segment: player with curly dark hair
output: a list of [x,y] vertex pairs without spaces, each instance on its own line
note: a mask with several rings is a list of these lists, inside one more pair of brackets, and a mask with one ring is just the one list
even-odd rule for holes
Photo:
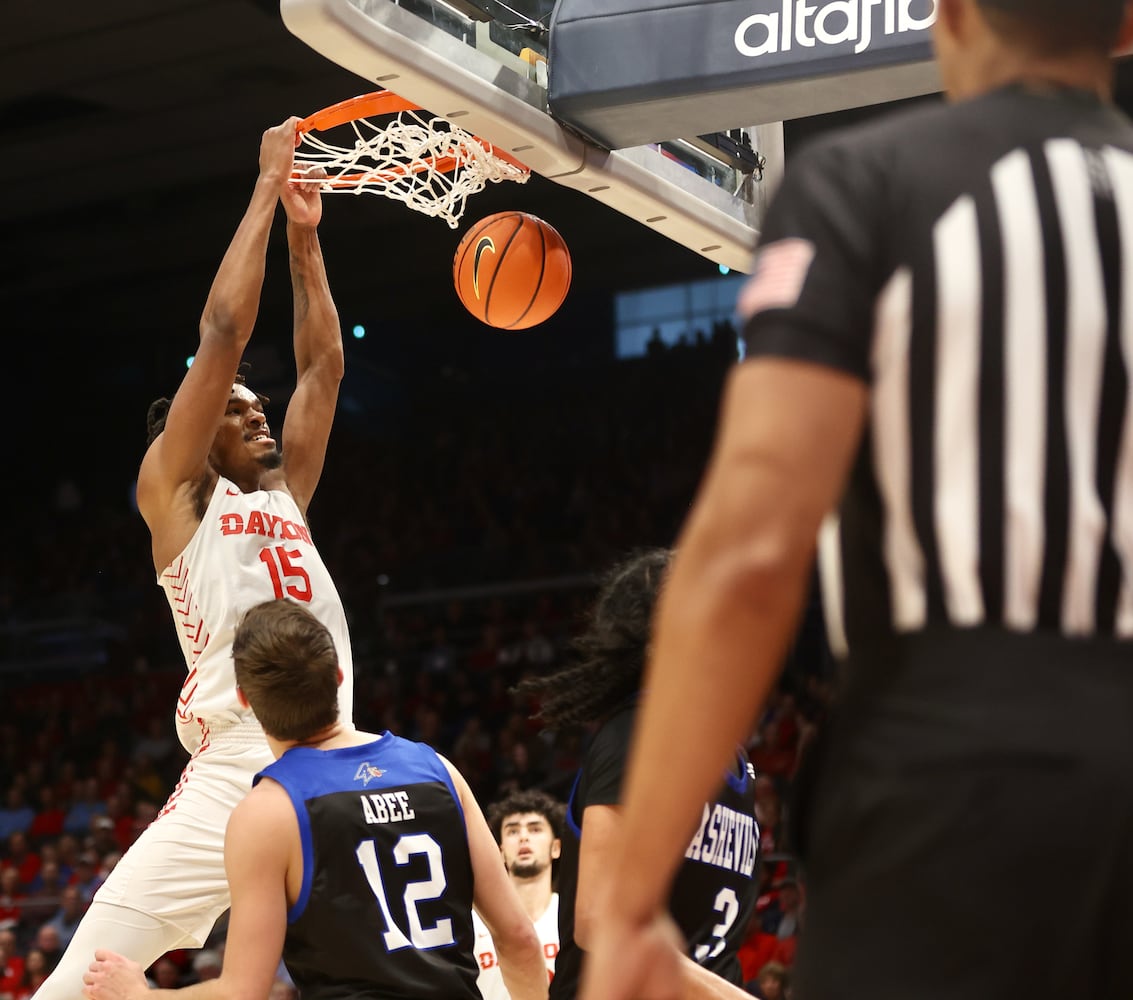
[[555,839],[561,838],[564,810],[563,804],[547,793],[539,789],[533,788],[512,792],[504,798],[490,804],[486,812],[487,821],[497,841],[502,843],[503,829],[509,817],[522,814],[532,814],[540,816],[547,823],[549,831]]
[[[575,639],[570,663],[549,676],[524,680],[517,690],[541,698],[540,717],[546,726],[560,730],[581,725],[597,726],[567,804],[558,884],[560,949],[551,990],[552,1000],[570,1000],[577,993],[584,953],[602,932],[594,919],[598,899],[609,875],[610,849],[620,824],[621,789],[649,645],[651,615],[667,574],[671,552],[657,548],[638,551],[611,567],[604,575],[581,634]],[[754,775],[743,751],[739,749],[714,798],[703,804],[702,817],[669,899],[669,909],[687,940],[687,957],[681,972],[690,997],[736,992],[743,979],[736,953],[756,900],[759,833],[754,817]]]
[[653,607],[670,558],[669,550],[653,548],[640,551],[606,570],[600,582],[597,597],[589,612],[585,630],[573,640],[570,662],[552,675],[525,678],[517,687],[517,692],[534,696],[540,700],[539,719],[548,730],[563,730],[601,721],[636,697],[642,683]]
[[[553,977],[559,946],[558,919],[559,896],[553,889],[554,866],[560,856],[563,819],[563,804],[538,788],[514,791],[489,806],[486,811],[488,825],[496,839],[505,868],[533,924],[541,945],[549,977]],[[496,948],[490,930],[474,910],[475,953],[480,969],[477,984],[483,1000],[510,1000],[501,973]]]

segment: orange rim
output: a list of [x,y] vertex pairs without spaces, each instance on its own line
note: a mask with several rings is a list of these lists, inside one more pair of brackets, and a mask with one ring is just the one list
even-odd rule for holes
[[[296,146],[304,133],[326,130],[346,123],[364,118],[398,113],[404,111],[421,111],[421,107],[390,91],[380,91],[348,99],[323,109],[301,120],[296,126]],[[452,170],[459,162],[456,158],[446,157],[436,160],[427,157],[420,166],[411,165],[406,168],[392,168],[388,173],[392,175],[403,175],[407,172],[419,172],[425,168],[424,163],[432,164],[438,171],[445,172]],[[520,161],[484,140],[474,136],[477,142],[493,155],[526,173],[530,172],[529,168]],[[339,179],[346,180],[345,174]]]
[[297,135],[308,132],[329,129],[348,122],[373,115],[383,115],[406,111],[422,110],[418,106],[390,91],[380,91],[345,100],[321,110],[300,121],[296,127]]

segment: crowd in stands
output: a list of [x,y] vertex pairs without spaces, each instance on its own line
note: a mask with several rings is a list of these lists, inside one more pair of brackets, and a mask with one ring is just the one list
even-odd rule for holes
[[[582,731],[551,738],[538,726],[538,705],[511,692],[522,677],[560,665],[591,594],[593,575],[635,546],[672,544],[707,458],[723,376],[732,357],[727,338],[715,337],[648,357],[567,371],[517,385],[489,377],[454,382],[408,402],[397,427],[336,431],[322,484],[311,509],[311,528],[343,597],[353,633],[357,724],[431,743],[457,763],[484,805],[514,788],[540,787],[565,800],[588,735]],[[159,810],[186,759],[173,730],[173,706],[185,671],[164,599],[154,582],[146,530],[135,512],[85,501],[83,485],[63,482],[43,502],[13,545],[13,564],[0,575],[0,677],[8,694],[0,734],[0,1000],[25,1000],[50,971],[100,883]],[[766,1000],[782,999],[806,907],[792,854],[790,790],[827,707],[830,673],[817,608],[811,608],[781,685],[754,727],[749,751],[758,771],[757,815],[762,833],[761,897],[741,957],[750,992]],[[201,952],[170,953],[148,970],[155,985],[183,985],[217,974],[224,940],[219,929]],[[273,1000],[293,1000],[294,990],[282,975]]]

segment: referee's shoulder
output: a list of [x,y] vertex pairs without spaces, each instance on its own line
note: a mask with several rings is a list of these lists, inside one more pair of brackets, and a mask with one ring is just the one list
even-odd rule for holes
[[941,128],[954,113],[954,108],[943,103],[919,102],[909,107],[883,112],[864,121],[831,129],[802,142],[792,157],[792,165],[809,163],[818,170],[825,166],[883,170],[892,166],[899,153],[914,148],[919,141],[939,135]]

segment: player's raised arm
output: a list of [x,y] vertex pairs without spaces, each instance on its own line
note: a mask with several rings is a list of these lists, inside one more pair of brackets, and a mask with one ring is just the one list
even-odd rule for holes
[[259,173],[251,200],[214,278],[200,321],[200,342],[193,361],[170,405],[163,432],[151,446],[143,462],[138,485],[138,504],[151,527],[161,516],[174,491],[183,484],[199,480],[206,472],[208,455],[227,402],[240,359],[253,330],[261,296],[267,245],[280,184],[291,172],[294,143],[294,119],[265,131],[260,146]]
[[[284,469],[288,488],[304,514],[321,475],[344,367],[343,350],[339,318],[329,287],[317,231],[321,216],[321,197],[316,182],[283,181],[278,193],[288,218],[287,229],[294,308],[294,350],[297,373],[296,388],[287,410],[283,432]],[[321,175],[321,168],[309,168],[311,177]]]
[[496,948],[504,983],[511,1000],[546,1000],[548,993],[548,976],[540,940],[501,859],[499,847],[466,781],[453,765],[442,758],[458,792],[465,817],[475,887],[474,906],[486,924]]

